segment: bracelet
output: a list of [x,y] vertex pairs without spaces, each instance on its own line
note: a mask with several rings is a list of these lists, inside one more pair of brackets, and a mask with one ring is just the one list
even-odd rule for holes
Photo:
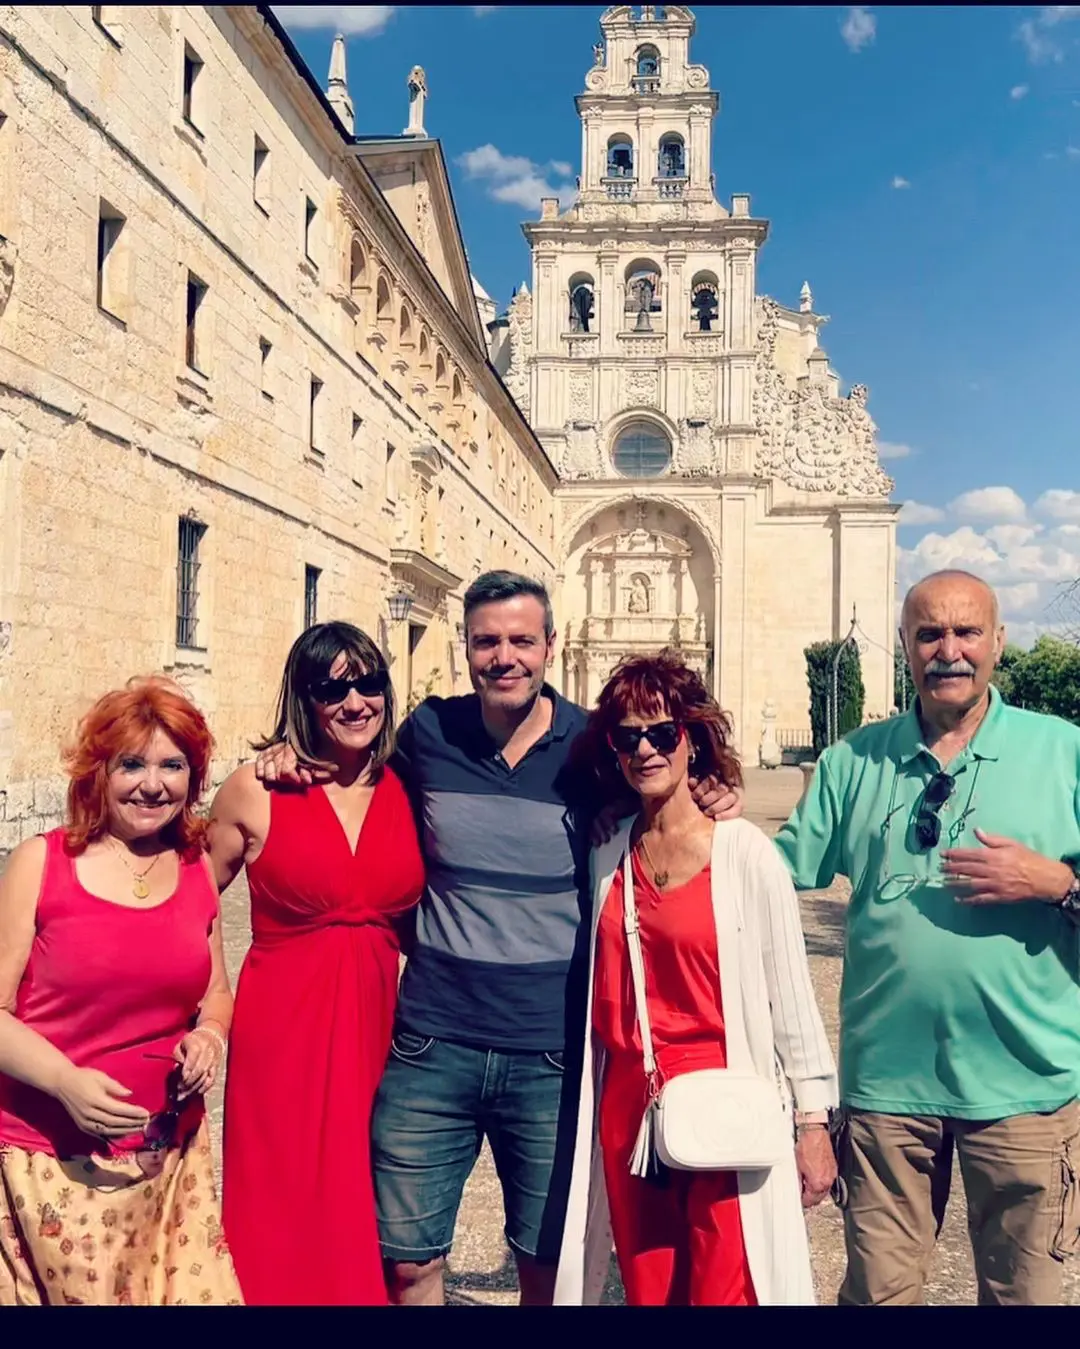
[[218,1031],[208,1024],[200,1024],[195,1027],[191,1033],[196,1033],[200,1032],[210,1035],[218,1043],[223,1059],[227,1054],[227,1044],[225,1039]]

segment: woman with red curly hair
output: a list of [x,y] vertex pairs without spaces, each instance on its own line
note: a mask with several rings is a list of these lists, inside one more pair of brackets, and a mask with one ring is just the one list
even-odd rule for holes
[[195,810],[207,779],[213,743],[204,719],[182,692],[165,679],[143,679],[101,697],[84,719],[66,761],[69,781],[66,825],[16,847],[0,881],[0,1305],[240,1303],[242,1299],[221,1227],[203,1100],[221,1067],[233,1010],[220,933],[218,893],[203,847],[204,827]]
[[593,908],[589,1006],[570,1197],[556,1288],[556,1303],[596,1301],[604,1284],[612,1240],[630,1305],[752,1305],[813,1303],[814,1297],[803,1211],[826,1197],[836,1176],[827,1115],[837,1100],[835,1068],[810,981],[796,897],[786,868],[766,835],[743,818],[714,824],[695,806],[689,776],[742,782],[727,719],[696,675],[673,652],[624,660],[606,685],[582,735],[578,768],[597,783],[601,799],[616,804],[630,788],[636,808],[611,841],[592,852]]

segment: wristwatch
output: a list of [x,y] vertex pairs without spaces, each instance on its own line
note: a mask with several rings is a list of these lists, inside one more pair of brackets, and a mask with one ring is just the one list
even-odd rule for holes
[[1075,922],[1080,925],[1080,859],[1074,858],[1063,859],[1067,865],[1071,867],[1074,873],[1072,881],[1065,893],[1058,902],[1057,906]]

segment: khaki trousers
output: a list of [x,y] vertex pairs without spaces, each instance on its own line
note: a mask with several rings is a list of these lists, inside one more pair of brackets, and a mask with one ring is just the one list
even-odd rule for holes
[[980,1305],[1052,1305],[1060,1302],[1064,1259],[1080,1247],[1080,1106],[1074,1102],[1053,1113],[1022,1115],[991,1122],[847,1111],[840,1149],[840,1170],[847,1192],[844,1214],[848,1270],[838,1298],[840,1305],[906,1305],[922,1303],[928,1267],[945,1214],[956,1150],[965,1191]]

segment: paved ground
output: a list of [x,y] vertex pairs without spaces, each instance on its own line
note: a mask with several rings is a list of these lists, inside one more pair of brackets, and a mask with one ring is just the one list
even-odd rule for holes
[[[516,1284],[513,1263],[503,1238],[500,1190],[486,1147],[466,1190],[451,1258],[450,1300],[457,1305],[498,1305],[516,1302]],[[843,881],[827,891],[805,893],[802,900],[807,949],[823,1018],[835,1045],[843,924],[848,891]],[[962,1191],[958,1173],[954,1178],[953,1201],[935,1256],[928,1284],[928,1301],[935,1304],[974,1304],[975,1296],[973,1269],[967,1239]],[[803,780],[799,769],[785,768],[774,771],[750,770],[747,776],[747,815],[770,833],[776,833],[798,798]],[[833,1302],[843,1274],[843,1241],[840,1215],[831,1203],[812,1212],[809,1227],[817,1291],[822,1302]],[[227,952],[234,983],[248,943],[247,893],[242,878],[228,892],[225,903]],[[1080,1306],[1080,1261],[1067,1266],[1065,1303]],[[622,1301],[617,1276],[614,1271],[604,1300],[614,1303]],[[211,1104],[216,1132],[220,1127],[220,1089]]]

